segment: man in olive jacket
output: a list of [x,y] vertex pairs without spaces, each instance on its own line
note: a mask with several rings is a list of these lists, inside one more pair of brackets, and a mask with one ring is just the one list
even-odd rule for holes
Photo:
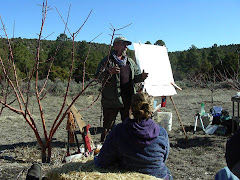
[[101,143],[105,140],[106,135],[108,134],[115,124],[115,122],[118,112],[120,112],[122,122],[124,122],[126,118],[128,118],[130,114],[131,97],[136,92],[135,88],[134,83],[139,83],[144,81],[148,77],[148,73],[143,72],[141,73],[139,68],[131,58],[127,57],[126,53],[127,49],[127,46],[133,44],[124,37],[116,37],[113,44],[113,51],[108,58],[108,56],[103,59],[99,64],[97,69],[96,76],[103,84],[102,97],[101,103],[103,108],[103,131],[101,137]]

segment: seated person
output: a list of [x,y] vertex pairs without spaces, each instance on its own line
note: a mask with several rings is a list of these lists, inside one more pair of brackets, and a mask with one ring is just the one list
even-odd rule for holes
[[225,157],[226,159],[227,165],[231,172],[235,175],[240,179],[240,127],[228,141],[227,140],[226,149]]
[[215,180],[238,180],[240,177],[240,138],[240,127],[234,134],[234,135],[230,137],[226,144],[226,149],[225,156],[227,164],[227,167],[225,167],[218,172],[215,177]]
[[169,153],[169,142],[168,135],[165,129],[157,124],[150,118],[153,110],[153,105],[152,103],[153,97],[148,96],[146,93],[136,93],[133,97],[131,105],[131,109],[134,117],[134,119],[127,118],[124,122],[119,124],[115,126],[107,137],[102,147],[98,156],[95,156],[94,163],[98,167],[106,168],[116,166],[120,169],[128,170],[146,174],[154,176],[158,178],[167,179],[172,180],[172,176],[165,164]]
[[224,167],[224,168],[217,172],[217,174],[215,176],[215,180],[240,180],[236,177],[238,176],[236,176],[230,171],[228,167]]

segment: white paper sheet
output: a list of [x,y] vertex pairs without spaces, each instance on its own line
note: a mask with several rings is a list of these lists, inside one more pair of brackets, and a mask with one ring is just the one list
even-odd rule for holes
[[171,96],[175,94],[177,94],[175,89],[173,85],[170,83],[174,83],[173,74],[172,76],[172,71],[168,55],[167,48],[164,46],[145,44],[133,43],[135,51],[135,54],[137,62],[140,67],[141,71],[143,71],[143,70],[147,73],[149,73],[147,78],[144,83],[144,88],[146,89],[147,93],[153,96]]

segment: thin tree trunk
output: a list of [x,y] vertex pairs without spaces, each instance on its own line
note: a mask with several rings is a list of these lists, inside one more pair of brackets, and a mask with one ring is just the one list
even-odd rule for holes
[[41,151],[42,163],[50,163],[51,159],[51,151],[52,149],[50,143],[47,148],[45,145],[41,148]]
[[41,149],[41,151],[42,163],[46,163],[46,149],[44,145]]

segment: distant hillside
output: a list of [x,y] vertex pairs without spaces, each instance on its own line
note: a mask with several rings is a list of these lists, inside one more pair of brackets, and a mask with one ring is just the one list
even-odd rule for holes
[[199,49],[192,45],[188,50],[182,51],[178,51],[169,53],[169,57],[171,64],[175,80],[190,79],[199,79],[199,78],[211,81],[213,77],[217,79],[214,80],[220,80],[216,75],[220,73],[226,74],[226,76],[230,77],[234,77],[239,70],[239,56],[240,44],[225,45],[221,46],[217,46],[215,43],[212,47]]
[[[175,80],[192,79],[199,76],[207,78],[218,72],[228,72],[228,76],[234,76],[239,69],[239,52],[240,44],[235,44],[223,46],[217,46],[215,43],[212,47],[199,49],[193,45],[187,50],[183,51],[169,52],[169,56]],[[54,57],[54,64],[52,67],[53,72],[49,75],[51,80],[55,80],[56,78],[65,79],[68,77],[68,72],[70,67],[71,61],[72,40],[64,34],[60,34],[56,40],[41,40],[40,58],[41,62],[50,62]],[[75,60],[73,78],[77,82],[82,80],[83,61],[88,57],[86,63],[87,79],[91,78],[95,72],[98,64],[109,52],[109,45],[95,43],[91,43],[84,41],[75,42]],[[28,73],[32,68],[34,64],[34,60],[36,56],[37,44],[37,39],[25,39],[17,38],[11,40],[15,63],[17,68],[17,71],[21,77],[26,77]],[[0,43],[0,55],[4,62],[7,62],[7,58],[9,57],[8,48],[6,39],[2,39]],[[42,63],[40,68],[41,68],[39,76],[43,78],[46,75],[49,63]],[[128,55],[134,59],[135,59],[134,52],[133,50],[128,50]]]

